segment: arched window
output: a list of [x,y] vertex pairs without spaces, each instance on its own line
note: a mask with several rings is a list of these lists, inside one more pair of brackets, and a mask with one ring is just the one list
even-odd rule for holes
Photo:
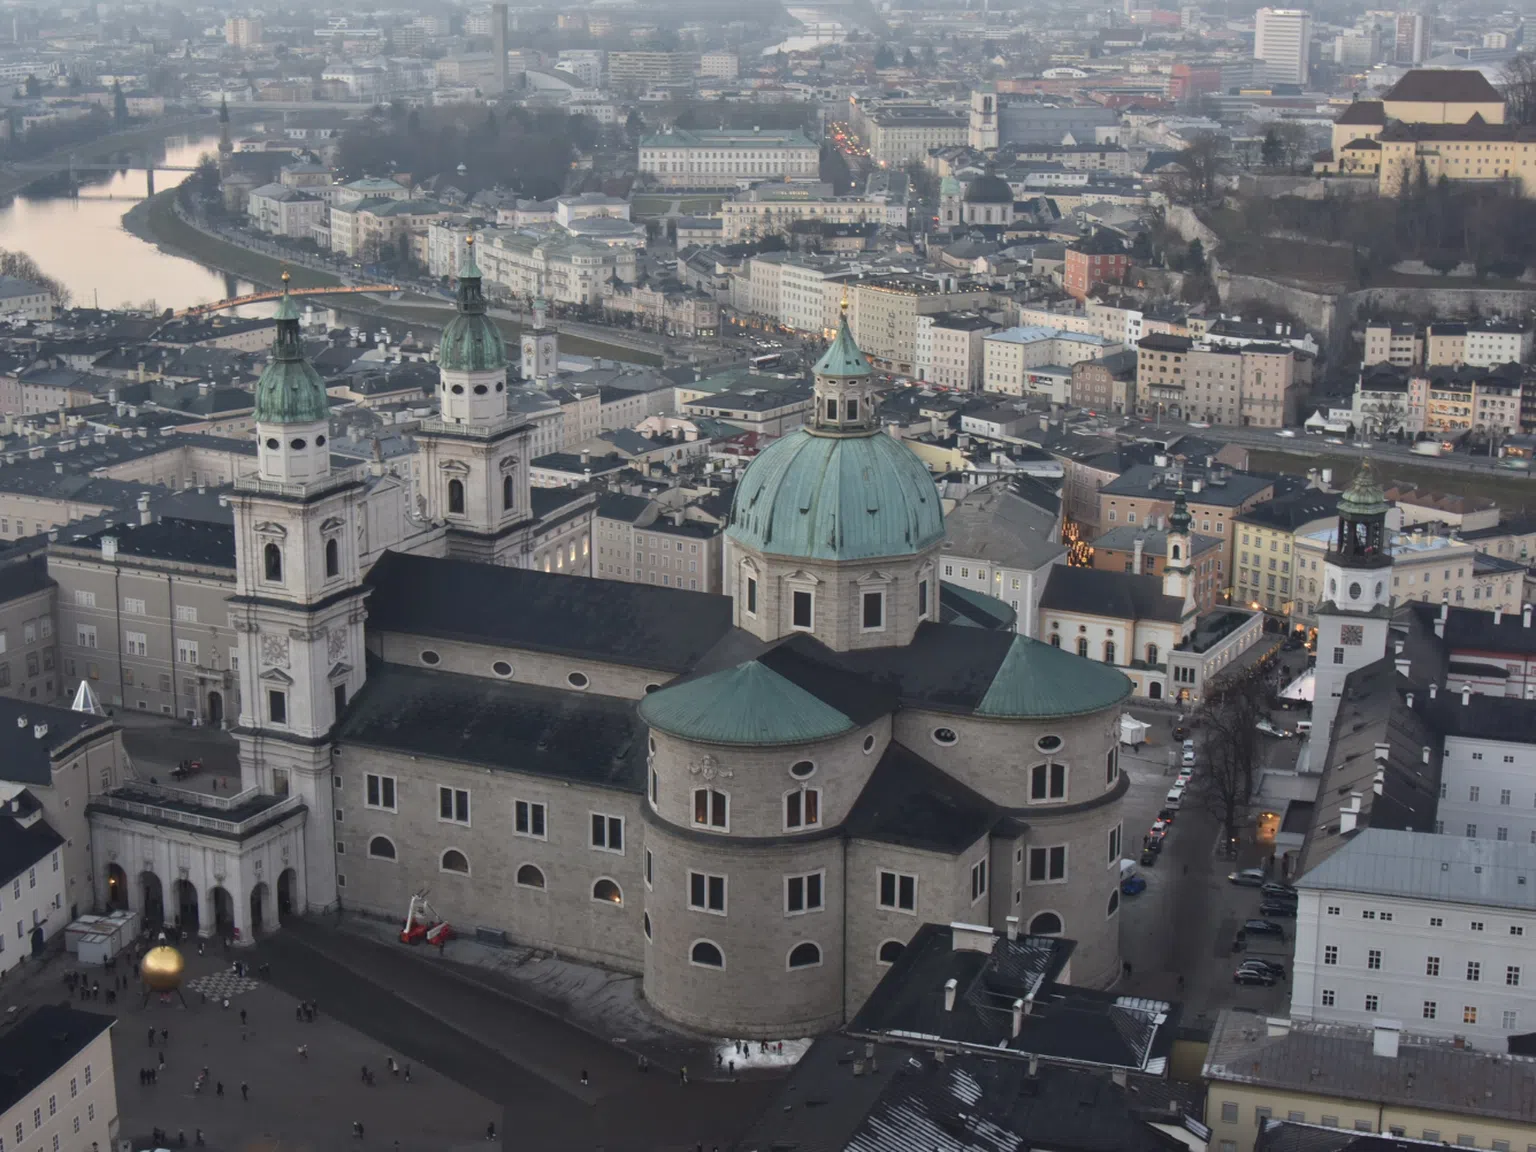
[[339,544],[335,538],[327,540],[325,548],[325,569],[327,578],[340,575],[339,550]]
[[1120,891],[1117,889],[1111,892],[1108,903],[1106,916],[1112,916],[1118,911],[1120,904]]
[[452,478],[448,484],[448,513],[461,515],[465,513],[465,491],[463,481],[457,478]]
[[265,580],[272,582],[282,582],[283,576],[283,560],[281,547],[276,542],[269,542],[263,547]]
[[1147,663],[1151,666],[1156,666],[1158,662],[1159,650],[1157,645],[1149,643],[1146,649],[1146,657]]
[[442,855],[440,863],[441,870],[469,875],[470,869],[469,863],[465,854],[456,849],[448,849]]
[[397,852],[394,844],[387,836],[374,836],[369,842],[368,854],[371,858],[393,860],[397,859]]
[[1175,542],[1171,548],[1171,559],[1178,560],[1181,558],[1181,546]]
[[1116,651],[1114,641],[1105,641],[1104,646],[1104,651],[1103,662],[1107,664],[1114,664]]
[[892,939],[882,942],[879,946],[877,953],[877,961],[882,964],[892,964],[898,959],[904,949],[904,945],[901,941]]
[[723,953],[717,945],[707,940],[700,940],[693,944],[690,951],[690,961],[694,965],[717,968],[724,968],[725,964]]
[[1032,935],[1059,935],[1063,929],[1062,921],[1059,915],[1053,912],[1043,912],[1038,914],[1031,920],[1028,932]]
[[516,872],[516,883],[522,887],[541,889],[546,887],[545,877],[542,871],[536,866],[532,864],[523,864]]
[[504,510],[509,510],[513,508],[514,504],[514,494],[513,477],[510,475],[505,475],[502,484],[503,506]]
[[1049,637],[1049,641],[1052,647],[1060,648],[1061,644],[1061,639],[1059,633],[1052,632]]
[[822,956],[820,949],[816,944],[809,942],[803,942],[793,947],[788,956],[787,965],[789,969],[794,969],[821,965]]
[[622,892],[618,885],[611,879],[604,877],[597,880],[593,885],[592,894],[593,900],[619,905],[623,903]]
[[1088,654],[1088,641],[1086,637],[1080,636],[1077,641],[1077,654],[1081,657],[1087,658]]

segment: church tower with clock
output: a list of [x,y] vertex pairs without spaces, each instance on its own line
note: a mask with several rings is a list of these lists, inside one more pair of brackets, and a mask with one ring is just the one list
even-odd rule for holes
[[1335,539],[1324,560],[1323,600],[1319,603],[1312,729],[1308,767],[1320,773],[1325,765],[1344,681],[1351,672],[1384,657],[1392,611],[1392,560],[1385,527],[1388,504],[1367,459],[1340,500]]

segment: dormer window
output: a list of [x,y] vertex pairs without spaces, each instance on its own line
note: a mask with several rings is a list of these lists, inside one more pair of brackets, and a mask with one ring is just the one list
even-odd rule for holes
[[836,398],[828,398],[826,402],[826,413],[828,421],[836,421],[838,418],[838,404]]

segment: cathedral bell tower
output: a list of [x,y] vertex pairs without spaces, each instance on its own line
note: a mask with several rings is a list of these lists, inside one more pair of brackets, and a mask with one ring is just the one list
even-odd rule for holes
[[528,469],[532,425],[507,412],[507,353],[501,332],[487,311],[479,269],[474,258],[474,238],[467,239],[458,278],[457,313],[444,328],[439,348],[439,418],[422,422],[414,464],[418,498],[428,519],[447,523],[449,556],[522,567],[526,533],[520,530],[531,519]]
[[1169,516],[1166,538],[1167,552],[1163,578],[1163,594],[1184,600],[1186,615],[1194,614],[1195,608],[1192,568],[1192,538],[1191,533],[1192,517],[1188,510],[1185,491],[1181,486],[1176,495],[1172,511]]
[[228,601],[237,640],[234,657],[240,676],[241,712],[234,734],[239,745],[243,787],[278,796],[300,795],[308,811],[302,844],[309,861],[291,861],[300,885],[292,897],[297,907],[323,909],[336,902],[330,736],[343,710],[364,681],[364,599],[358,551],[364,485],[354,470],[332,470],[328,445],[328,400],[321,377],[303,356],[298,309],[287,291],[285,273],[272,356],[256,387],[255,414],[259,445],[257,471],[237,477],[230,500],[235,519],[236,589]]
[[533,329],[523,333],[521,339],[521,371],[524,378],[541,390],[546,390],[558,373],[558,335],[556,330],[547,324],[547,302],[541,297],[533,301]]
[[1393,562],[1385,526],[1388,505],[1367,458],[1340,501],[1336,533],[1324,560],[1322,598],[1317,610],[1316,668],[1309,770],[1321,772],[1325,766],[1331,731],[1345,679],[1352,671],[1382,658],[1386,651],[1392,606],[1391,582]]

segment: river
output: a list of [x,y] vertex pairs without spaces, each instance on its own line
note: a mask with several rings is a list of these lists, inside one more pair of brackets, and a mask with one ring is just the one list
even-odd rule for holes
[[[29,253],[44,273],[60,281],[71,292],[75,306],[138,307],[152,302],[156,309],[189,307],[255,291],[253,285],[184,257],[166,253],[121,228],[121,217],[146,195],[146,177],[142,169],[114,173],[101,182],[82,185],[78,197],[44,193],[42,184],[0,204],[0,248]],[[217,136],[171,137],[165,141],[163,164],[194,167],[202,155],[217,151]],[[178,185],[190,172],[156,171],[156,191]],[[271,304],[243,307],[240,314],[270,314]]]

